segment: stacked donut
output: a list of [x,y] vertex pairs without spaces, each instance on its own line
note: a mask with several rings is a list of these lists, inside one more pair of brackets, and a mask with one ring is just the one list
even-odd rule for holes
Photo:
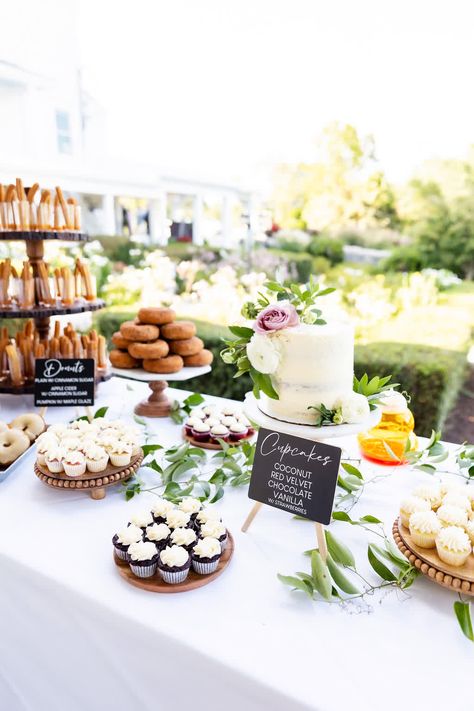
[[0,421],[0,467],[5,467],[11,464],[45,431],[46,427],[45,423],[42,417],[35,413],[26,413],[19,416],[7,425],[4,421]]
[[112,341],[116,349],[112,351],[109,356],[113,366],[126,369],[143,367],[144,370],[152,373],[169,374],[178,372],[184,367],[197,367],[211,365],[214,355],[205,348],[202,340],[196,336],[196,325],[189,321],[177,321],[174,310],[164,307],[149,307],[140,309],[136,320],[124,322],[120,327],[120,331],[113,334]]

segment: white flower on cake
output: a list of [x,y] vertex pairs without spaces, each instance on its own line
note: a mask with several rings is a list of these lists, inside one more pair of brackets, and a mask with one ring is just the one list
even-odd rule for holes
[[342,418],[341,422],[352,424],[360,423],[367,419],[370,413],[369,403],[366,397],[358,393],[351,393],[351,394],[340,399],[335,403],[335,408],[340,411]]
[[253,368],[259,372],[265,374],[273,374],[277,369],[280,361],[280,357],[278,347],[275,341],[271,337],[255,333],[250,340],[246,350],[249,361]]

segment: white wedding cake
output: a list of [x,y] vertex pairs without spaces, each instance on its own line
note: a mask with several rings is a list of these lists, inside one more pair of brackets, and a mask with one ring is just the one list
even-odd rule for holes
[[295,326],[273,331],[265,337],[271,344],[277,355],[277,366],[271,374],[272,384],[280,399],[272,399],[261,393],[258,406],[266,414],[277,419],[299,424],[314,424],[315,411],[307,408],[322,405],[329,409],[337,407],[338,403],[353,394],[354,332],[350,323],[333,322],[322,325],[312,325],[301,323]]

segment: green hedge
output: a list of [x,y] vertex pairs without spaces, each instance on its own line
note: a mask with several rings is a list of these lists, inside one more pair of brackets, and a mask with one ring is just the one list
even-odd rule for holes
[[[449,412],[456,400],[464,379],[466,360],[463,353],[425,346],[389,342],[356,346],[355,361],[355,373],[359,378],[365,371],[370,376],[392,374],[394,382],[400,383],[400,390],[406,390],[412,397],[411,407],[415,418],[417,435],[429,435],[432,429],[441,429]],[[207,375],[188,381],[184,384],[169,382],[176,387],[184,387],[188,390],[241,400],[251,388],[250,380],[247,375],[234,380],[232,367],[224,364],[218,356],[222,346],[221,337],[227,334],[225,328],[197,322],[198,333],[205,341],[207,347],[213,351],[215,357],[212,372]],[[97,315],[96,322],[101,332],[108,337],[118,328],[121,322],[134,317],[133,313],[115,313],[105,312]]]

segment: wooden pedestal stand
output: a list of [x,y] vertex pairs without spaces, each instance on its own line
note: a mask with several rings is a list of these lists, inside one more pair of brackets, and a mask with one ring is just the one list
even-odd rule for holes
[[113,367],[111,372],[116,376],[127,379],[147,383],[152,392],[148,398],[141,401],[135,406],[134,411],[137,415],[151,418],[168,416],[171,412],[172,404],[166,392],[168,385],[167,379],[174,381],[185,381],[205,374],[211,371],[211,366],[205,366],[201,367],[185,367],[176,373],[167,375],[150,373],[142,369],[125,369]]
[[[258,408],[258,402],[252,393],[247,393],[244,404],[244,411],[247,417],[256,424],[272,431],[298,436],[315,442],[330,443],[326,440],[351,435],[372,428],[379,422],[381,414],[378,410],[371,412],[366,422],[354,425],[347,424],[321,427],[317,427],[309,425],[301,425],[280,421],[265,414]],[[323,523],[314,522],[318,548],[324,561],[327,557],[327,548]],[[241,531],[246,532],[264,504],[256,501],[243,524]]]

